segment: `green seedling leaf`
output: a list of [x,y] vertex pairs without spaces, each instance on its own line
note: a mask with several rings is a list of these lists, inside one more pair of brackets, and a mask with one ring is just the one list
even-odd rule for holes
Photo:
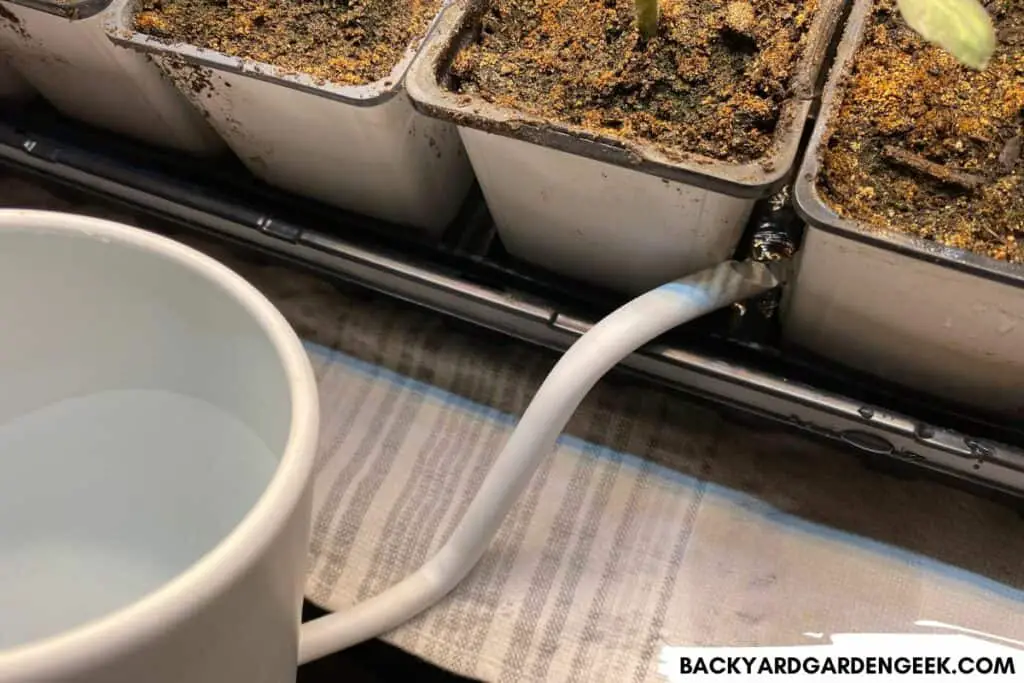
[[908,25],[926,40],[946,50],[960,62],[977,70],[984,70],[995,51],[996,39],[993,22],[984,7],[976,0],[897,0],[898,9]]
[[637,26],[640,34],[643,40],[649,40],[655,37],[657,33],[659,18],[659,11],[658,0],[635,0]]

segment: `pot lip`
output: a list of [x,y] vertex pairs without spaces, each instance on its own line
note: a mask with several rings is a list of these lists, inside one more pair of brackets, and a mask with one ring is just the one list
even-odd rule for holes
[[896,231],[873,228],[859,221],[843,218],[824,202],[817,188],[817,180],[821,166],[821,153],[828,141],[831,117],[842,103],[843,85],[866,32],[874,4],[872,0],[856,0],[838,48],[836,59],[825,86],[821,108],[794,184],[794,206],[809,226],[838,236],[987,279],[1018,287],[1024,287],[1024,267],[1016,266],[981,255]]
[[233,57],[217,51],[181,42],[172,42],[134,31],[132,26],[136,0],[92,0],[110,2],[110,7],[103,22],[106,35],[113,43],[138,52],[179,58],[186,63],[219,71],[242,75],[290,89],[360,107],[370,107],[383,104],[402,92],[405,76],[414,58],[420,51],[446,9],[449,0],[445,0],[421,37],[413,41],[388,75],[371,83],[360,85],[338,85],[328,82],[320,82],[306,74],[287,71],[271,64],[240,57]]
[[148,594],[97,619],[47,638],[0,651],[0,680],[65,680],[83,669],[95,669],[172,630],[237,582],[252,566],[287,525],[309,489],[318,440],[319,406],[315,377],[304,346],[282,314],[260,291],[231,269],[203,253],[167,237],[105,219],[42,210],[0,209],[0,232],[26,230],[105,241],[119,248],[138,250],[149,257],[172,262],[226,294],[260,326],[285,372],[291,404],[290,427],[278,467],[260,496],[240,522],[209,551],[184,570]]
[[794,169],[827,50],[840,19],[845,0],[824,0],[810,30],[811,39],[798,64],[792,83],[793,95],[783,103],[772,149],[760,159],[743,163],[725,162],[694,154],[684,154],[674,159],[649,143],[628,141],[565,124],[554,123],[510,108],[496,106],[476,97],[452,93],[442,86],[442,75],[461,47],[467,33],[485,5],[486,0],[453,0],[425,41],[406,76],[406,90],[413,105],[420,113],[465,127],[546,147],[739,198],[758,199],[773,194],[786,185]]
[[101,13],[109,7],[113,0],[4,0],[5,2],[15,5],[49,14],[73,21],[88,19]]

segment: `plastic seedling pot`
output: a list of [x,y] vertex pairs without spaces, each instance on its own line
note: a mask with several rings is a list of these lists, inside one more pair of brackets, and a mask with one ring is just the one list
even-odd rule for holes
[[0,3],[0,46],[7,52],[14,67],[44,98],[69,117],[152,144],[203,156],[222,153],[226,147],[214,131],[146,57],[112,45],[105,35],[102,22],[109,0],[6,0]]
[[795,277],[785,297],[782,313],[783,332],[788,342],[876,376],[1000,416],[1024,417],[1024,269],[897,232],[883,232],[840,217],[824,203],[816,187],[822,152],[828,145],[830,117],[838,110],[843,96],[842,86],[871,15],[871,2],[859,2],[854,8],[838,51],[837,60],[825,89],[821,112],[795,186],[795,204],[808,225],[796,263]]
[[409,72],[406,87],[418,110],[436,118],[456,123],[505,248],[514,256],[569,277],[625,293],[636,293],[729,258],[735,249],[756,201],[781,189],[794,166],[818,76],[842,9],[840,0],[822,2],[810,32],[808,46],[795,71],[791,98],[784,103],[772,150],[762,159],[746,164],[726,163],[681,152],[670,158],[652,145],[598,135],[486,102],[482,98],[451,92],[449,67],[461,49],[475,39],[488,0],[457,0],[441,18]]
[[362,86],[341,86],[319,83],[307,75],[287,73],[276,67],[181,43],[173,44],[133,31],[134,0],[118,0],[106,26],[111,40],[149,54],[202,112],[255,175],[281,189],[400,225],[414,227],[437,237],[456,215],[472,183],[472,171],[454,126],[419,115],[413,108],[403,88],[403,77],[419,45],[411,45],[387,78]]

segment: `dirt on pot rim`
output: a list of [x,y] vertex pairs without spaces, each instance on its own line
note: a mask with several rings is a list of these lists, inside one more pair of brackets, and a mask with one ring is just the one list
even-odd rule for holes
[[306,74],[318,81],[342,85],[365,85],[387,77],[412,45],[423,37],[442,5],[442,0],[139,0],[133,28],[138,32],[160,39],[176,41],[275,66],[287,72]]
[[721,161],[744,163],[760,160],[771,151],[795,74],[810,44],[809,34],[819,8],[820,0],[662,0],[659,35],[645,43],[636,30],[634,0],[491,0],[482,17],[478,37],[458,53],[450,67],[449,89],[502,107],[605,136],[652,144],[670,156],[699,155]]
[[877,0],[863,40],[841,89],[841,104],[831,120],[818,185],[823,198],[839,215],[877,229],[894,230],[1011,263],[1024,263],[1024,161],[1021,154],[1024,135],[1024,4],[1018,0],[992,0],[986,4],[997,28],[998,48],[987,70],[979,73],[956,63],[947,53],[922,41],[897,14],[894,0]]

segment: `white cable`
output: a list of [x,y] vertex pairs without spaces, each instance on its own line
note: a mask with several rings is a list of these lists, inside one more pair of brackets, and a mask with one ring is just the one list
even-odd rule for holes
[[670,329],[713,311],[770,289],[778,283],[766,266],[751,262],[727,262],[696,275],[659,287],[625,304],[589,330],[564,354],[540,387],[455,530],[442,548],[416,572],[382,593],[348,609],[312,621],[302,626],[299,653],[300,665],[390,631],[440,601],[471,571],[488,547],[503,520],[529,482],[541,459],[549,455],[574,411],[596,382],[628,355]]

